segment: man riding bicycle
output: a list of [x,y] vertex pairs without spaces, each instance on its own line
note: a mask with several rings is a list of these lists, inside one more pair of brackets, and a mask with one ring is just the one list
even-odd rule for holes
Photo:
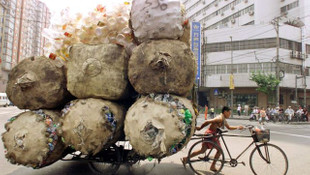
[[[222,113],[218,116],[213,119],[208,120],[203,123],[200,127],[198,125],[196,128],[198,131],[207,126],[211,123],[210,127],[205,131],[206,136],[208,134],[216,135],[217,128],[224,128],[225,125],[227,129],[232,130],[238,129],[241,130],[245,128],[242,126],[231,126],[227,123],[226,119],[230,117],[231,113],[231,109],[225,105],[222,109]],[[205,152],[207,149],[211,149],[211,146],[213,145],[208,145],[208,143],[203,143],[200,150],[194,151],[190,156],[190,157],[194,157]],[[217,149],[217,152],[215,156],[215,160],[213,161],[211,166],[210,169],[212,171],[217,171],[215,167],[216,160],[221,154]],[[221,146],[219,142],[218,138],[212,137],[214,138],[209,138],[214,142],[218,144],[218,146]],[[187,161],[187,157],[183,157],[181,160],[183,164],[184,168]]]

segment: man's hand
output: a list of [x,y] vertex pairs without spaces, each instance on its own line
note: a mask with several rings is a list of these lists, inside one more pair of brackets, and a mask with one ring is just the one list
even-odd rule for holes
[[201,129],[201,127],[197,126],[196,125],[196,130],[200,131]]
[[239,126],[238,127],[239,130],[243,130],[244,128],[245,127],[241,125]]

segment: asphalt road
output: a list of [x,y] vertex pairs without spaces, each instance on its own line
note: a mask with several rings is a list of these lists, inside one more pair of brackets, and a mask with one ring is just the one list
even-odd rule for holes
[[[264,126],[271,129],[271,143],[276,144],[284,150],[289,160],[289,168],[288,175],[305,175],[309,174],[310,168],[309,169],[310,161],[310,151],[309,147],[310,141],[310,125],[289,125],[268,123]],[[13,165],[8,162],[4,156],[4,150],[2,140],[0,140],[0,175],[91,175],[95,174],[89,168],[86,162],[69,162],[59,161],[47,167],[37,170],[36,170],[22,166]],[[193,175],[193,173],[188,166],[185,170],[180,162],[180,158],[186,155],[190,147],[195,142],[191,141],[188,146],[176,154],[172,156],[164,158],[159,165],[156,160],[148,161],[142,161],[138,164],[134,165],[130,170],[124,166],[121,167],[117,174],[122,175],[132,174],[135,175],[146,175],[144,174],[153,175]],[[252,174],[248,162],[248,158],[250,151],[240,158],[240,160],[246,162],[246,166],[240,165],[234,168],[226,165],[220,174],[227,175],[245,175]],[[226,140],[233,157],[235,157],[252,141],[245,138],[235,138],[227,137]],[[1,123],[0,131],[2,134],[5,130],[4,125],[9,118],[14,116],[23,111],[14,107],[0,108],[0,125]],[[227,120],[231,125],[248,124],[257,125],[257,123],[244,120]],[[248,134],[248,131],[234,131],[235,134]],[[198,125],[200,125],[203,121],[202,117],[198,117]]]

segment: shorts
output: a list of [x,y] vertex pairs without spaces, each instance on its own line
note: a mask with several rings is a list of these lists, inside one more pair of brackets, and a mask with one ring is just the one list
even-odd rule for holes
[[[210,138],[206,138],[203,140],[208,140],[213,142],[216,143],[220,148],[221,146],[221,145],[219,141],[219,138],[217,137],[214,137]],[[208,129],[207,129],[205,133],[205,135],[210,134],[214,135],[212,136],[216,135],[216,131],[215,131]],[[205,146],[209,149],[213,148],[213,145],[209,143],[205,142],[203,142],[202,145]]]

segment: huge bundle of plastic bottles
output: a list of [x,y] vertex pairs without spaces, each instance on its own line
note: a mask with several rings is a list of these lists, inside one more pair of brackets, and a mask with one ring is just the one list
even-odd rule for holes
[[[189,24],[185,17],[184,10],[179,0],[133,0],[131,8],[129,3],[125,2],[110,11],[100,4],[86,16],[80,14],[70,17],[68,10],[63,10],[61,19],[43,32],[49,41],[45,48],[46,57],[42,56],[28,58],[17,65],[9,76],[7,91],[9,99],[20,108],[41,111],[31,113],[32,121],[27,121],[28,114],[22,114],[9,122],[8,126],[3,138],[7,152],[6,156],[10,162],[38,168],[48,165],[58,160],[58,156],[52,159],[48,155],[55,151],[48,145],[62,141],[62,150],[69,146],[82,153],[88,155],[98,153],[102,149],[115,143],[124,134],[132,145],[134,151],[142,157],[162,158],[176,153],[188,143],[196,125],[196,115],[192,102],[187,97],[194,84],[195,74],[197,69],[194,56],[189,47]],[[37,133],[43,141],[35,150],[45,150],[45,154],[40,157],[28,156],[26,161],[22,155],[28,152],[27,142],[33,142]],[[52,125],[50,115],[40,112],[47,109],[62,112],[54,118]],[[36,132],[31,123],[37,119],[42,131]],[[19,123],[26,121],[28,124],[19,128]],[[14,149],[13,145],[20,145],[18,149]],[[54,135],[49,135],[52,128]],[[68,97],[69,92],[73,99]],[[49,99],[54,101],[48,103]]]
[[88,15],[84,15],[82,13],[78,13],[73,16],[71,16],[68,8],[61,11],[61,18],[56,21],[51,25],[49,29],[44,29],[43,34],[49,41],[46,45],[44,49],[46,56],[52,59],[56,59],[57,57],[63,60],[69,59],[69,47],[77,43],[92,44],[113,43],[121,45],[126,46],[132,42],[131,30],[129,27],[129,18],[130,2],[125,2],[112,9],[107,9],[105,6],[99,5],[92,11],[88,13]]

